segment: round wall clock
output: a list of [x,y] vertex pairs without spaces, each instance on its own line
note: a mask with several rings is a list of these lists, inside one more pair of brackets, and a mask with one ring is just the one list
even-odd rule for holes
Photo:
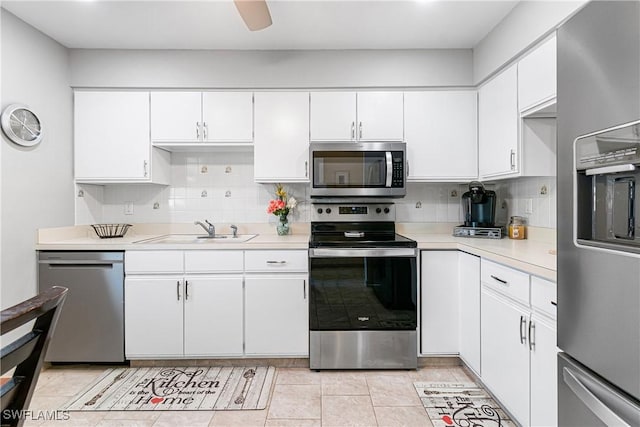
[[15,143],[24,146],[33,146],[37,144],[42,140],[43,134],[42,124],[40,119],[34,111],[25,105],[17,104],[13,104],[4,109],[0,119],[2,130],[9,139]]

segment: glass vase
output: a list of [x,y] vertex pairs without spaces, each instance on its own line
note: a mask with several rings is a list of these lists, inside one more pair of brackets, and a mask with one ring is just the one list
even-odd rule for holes
[[288,235],[289,233],[289,225],[287,217],[288,216],[282,215],[279,218],[279,222],[276,227],[277,233],[279,235]]

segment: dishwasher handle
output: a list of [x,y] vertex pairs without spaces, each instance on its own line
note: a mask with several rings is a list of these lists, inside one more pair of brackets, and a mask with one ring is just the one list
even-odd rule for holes
[[38,263],[41,264],[55,265],[76,266],[99,265],[105,265],[122,264],[122,261],[106,260],[75,260],[53,259],[49,259],[47,260],[39,260]]

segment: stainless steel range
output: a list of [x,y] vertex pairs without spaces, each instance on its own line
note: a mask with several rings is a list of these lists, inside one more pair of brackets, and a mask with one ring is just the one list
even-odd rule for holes
[[310,279],[310,369],[415,369],[417,365],[417,242],[395,233],[395,206],[391,203],[359,203],[346,202],[313,204],[311,234],[309,245]]

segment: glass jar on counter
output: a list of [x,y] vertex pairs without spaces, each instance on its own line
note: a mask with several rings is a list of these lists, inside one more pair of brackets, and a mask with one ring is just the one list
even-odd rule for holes
[[525,218],[520,216],[510,216],[510,222],[508,226],[508,237],[511,239],[516,239],[520,240],[526,238],[526,233]]

